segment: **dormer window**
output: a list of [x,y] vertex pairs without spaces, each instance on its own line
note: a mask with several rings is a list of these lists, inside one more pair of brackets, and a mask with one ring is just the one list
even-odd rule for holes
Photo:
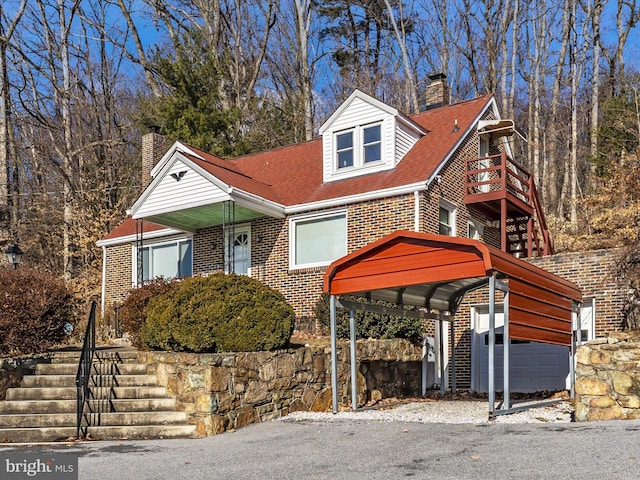
[[356,89],[319,129],[323,139],[323,182],[337,181],[394,169],[415,144],[427,131],[395,109]]
[[367,164],[382,160],[382,145],[381,124],[361,126],[336,133],[335,139],[336,151],[336,163],[337,169],[356,167],[361,167]]

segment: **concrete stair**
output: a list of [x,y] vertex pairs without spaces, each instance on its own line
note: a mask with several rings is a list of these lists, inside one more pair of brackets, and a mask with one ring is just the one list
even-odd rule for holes
[[[90,399],[84,411],[84,423],[88,438],[96,440],[166,438],[188,438],[197,436],[195,425],[187,424],[187,414],[176,410],[176,400],[168,397],[166,388],[157,386],[156,376],[147,374],[146,365],[138,364],[136,352],[118,348],[99,350],[93,364],[90,382]],[[20,387],[7,390],[6,401],[0,401],[0,443],[31,443],[73,440],[76,435],[76,392],[75,380],[80,352],[61,352],[54,355],[50,364],[38,364],[35,375],[24,376]],[[87,419],[91,425],[86,427]]]

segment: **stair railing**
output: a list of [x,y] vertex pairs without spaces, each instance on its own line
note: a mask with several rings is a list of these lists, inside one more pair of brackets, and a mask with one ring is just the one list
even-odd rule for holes
[[76,377],[77,399],[77,419],[76,423],[77,429],[76,434],[77,438],[81,438],[81,431],[82,431],[82,437],[86,437],[86,427],[83,432],[82,425],[85,407],[88,403],[90,394],[90,389],[89,384],[91,376],[91,372],[96,349],[95,319],[96,307],[96,302],[92,301],[81,354]]

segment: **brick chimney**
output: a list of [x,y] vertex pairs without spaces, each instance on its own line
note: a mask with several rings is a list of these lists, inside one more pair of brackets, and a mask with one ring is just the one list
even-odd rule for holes
[[426,109],[438,107],[450,104],[450,93],[446,75],[442,72],[437,74],[433,74],[429,76],[430,83],[426,89]]
[[141,189],[143,190],[152,182],[151,171],[154,167],[161,159],[166,152],[165,137],[159,134],[159,128],[153,126],[150,132],[142,136],[141,143],[141,163],[142,167],[141,178]]

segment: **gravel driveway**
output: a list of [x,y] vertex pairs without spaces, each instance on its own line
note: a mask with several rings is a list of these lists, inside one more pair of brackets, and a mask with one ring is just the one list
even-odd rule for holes
[[[332,421],[355,420],[374,420],[388,422],[394,421],[403,422],[426,423],[469,424],[480,424],[489,423],[487,401],[473,400],[457,400],[453,401],[441,400],[421,400],[374,408],[363,409],[355,412],[351,411],[342,411],[338,413],[294,412],[281,421],[317,420]],[[573,405],[569,400],[559,400],[554,403],[541,406],[534,406],[523,411],[506,415],[497,416],[493,422],[509,424],[524,423],[568,423],[572,421]],[[536,402],[528,402],[518,405],[530,405]]]

